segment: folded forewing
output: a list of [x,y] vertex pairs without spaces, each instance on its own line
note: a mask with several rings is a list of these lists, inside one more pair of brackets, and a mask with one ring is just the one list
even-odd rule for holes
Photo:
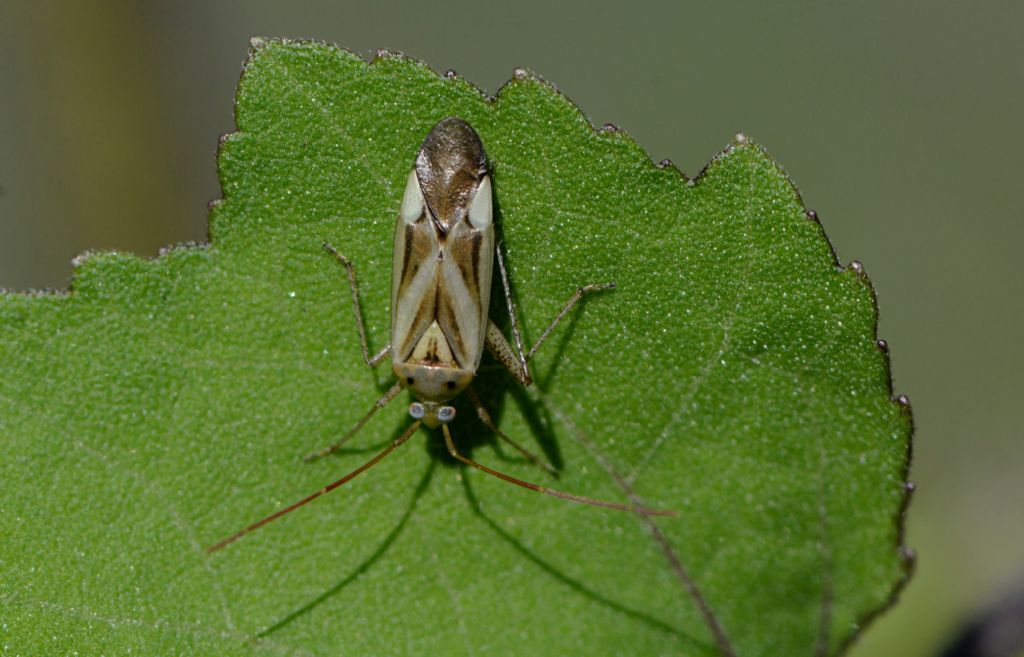
[[399,221],[397,225],[394,246],[392,293],[392,336],[393,362],[404,362],[409,358],[419,339],[435,319],[437,301],[439,244],[430,221],[411,223]]
[[447,338],[457,362],[464,369],[476,372],[482,353],[486,330],[494,252],[494,230],[491,224],[479,230],[466,221],[458,225],[447,238],[441,263],[436,314],[438,323]]

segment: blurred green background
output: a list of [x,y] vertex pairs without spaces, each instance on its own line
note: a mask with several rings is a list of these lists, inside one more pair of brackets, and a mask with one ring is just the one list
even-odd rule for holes
[[816,209],[842,261],[861,260],[876,286],[881,307],[880,336],[891,344],[896,392],[911,396],[917,424],[912,480],[919,486],[908,517],[909,543],[919,554],[918,572],[897,606],[868,629],[852,654],[933,656],[963,622],[1024,577],[1024,424],[1016,413],[1024,368],[1022,278],[1017,260],[1024,232],[1020,178],[1024,172],[1024,72],[1024,5],[1018,2],[578,2],[453,2],[441,7],[429,2],[6,2],[0,16],[0,288],[66,288],[72,256],[89,249],[121,249],[152,257],[161,245],[205,238],[206,202],[219,196],[214,157],[218,134],[231,131],[234,89],[251,35],[311,37],[335,42],[368,57],[380,47],[402,51],[442,71],[451,67],[492,94],[518,66],[530,68],[558,86],[598,125],[611,121],[629,132],[656,161],[667,157],[692,176],[740,129],[768,148],[800,188],[808,207]]

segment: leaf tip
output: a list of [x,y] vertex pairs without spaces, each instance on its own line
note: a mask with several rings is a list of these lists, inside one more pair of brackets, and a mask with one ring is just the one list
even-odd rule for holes
[[[903,393],[893,398],[898,407],[898,411],[900,415],[905,421],[909,429],[909,435],[912,436],[914,432],[914,421],[912,404],[908,396]],[[909,466],[911,459],[912,442],[908,439],[906,469],[909,470]]]
[[380,60],[403,59],[404,57],[402,53],[385,48],[375,50],[373,59],[370,64],[373,64]]
[[[158,251],[158,257],[164,257],[180,251],[191,250],[201,250],[209,248],[209,243],[191,240],[189,241],[161,246]],[[211,201],[209,205],[219,204],[219,201]]]
[[909,575],[912,572],[916,565],[917,559],[917,554],[915,550],[909,546],[903,545],[900,548],[900,555],[905,569]]
[[[852,260],[849,264],[842,268],[844,271],[851,272],[854,277],[863,285],[867,287],[872,299],[873,306],[877,315],[878,302],[877,304],[877,294],[873,284],[863,264],[857,260]],[[834,247],[832,249],[833,256],[835,254]]]

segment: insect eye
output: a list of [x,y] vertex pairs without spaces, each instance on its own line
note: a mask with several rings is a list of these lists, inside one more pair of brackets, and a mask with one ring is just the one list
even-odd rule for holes
[[455,409],[450,406],[445,406],[438,410],[437,416],[440,421],[444,423],[449,423],[454,419],[455,415]]
[[409,413],[411,417],[417,420],[422,419],[425,414],[425,410],[422,404],[418,402],[412,402],[409,407]]

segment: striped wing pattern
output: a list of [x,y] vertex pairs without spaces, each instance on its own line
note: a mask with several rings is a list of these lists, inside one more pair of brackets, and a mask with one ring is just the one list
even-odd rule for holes
[[455,363],[432,363],[440,366],[457,367],[475,372],[481,359],[486,331],[494,253],[494,229],[492,224],[481,229],[475,228],[467,221],[461,221],[446,235],[441,234],[436,224],[428,218],[424,208],[424,216],[414,222],[397,221],[394,245],[394,259],[392,289],[392,336],[393,362],[407,362],[426,332],[436,321],[447,341]]

